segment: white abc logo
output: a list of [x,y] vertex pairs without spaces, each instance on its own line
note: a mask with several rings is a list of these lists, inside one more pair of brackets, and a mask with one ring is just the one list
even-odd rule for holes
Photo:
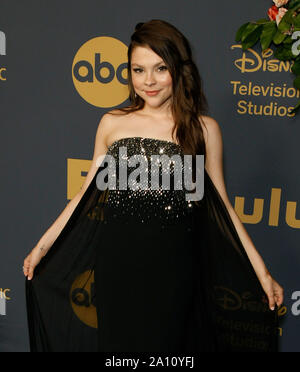
[[4,32],[0,31],[0,55],[6,55],[6,36]]
[[6,314],[6,299],[5,297],[1,298],[3,297],[0,297],[0,316],[5,316]]
[[[298,48],[300,44],[300,39],[299,40],[293,43],[292,46],[292,53],[296,56],[298,56],[300,53],[300,49],[298,49]],[[300,31],[295,31],[292,35],[291,39],[295,40],[300,37]]]
[[300,291],[294,291],[292,295],[292,300],[296,300],[293,304],[291,310],[292,314],[295,316],[299,316],[300,314]]

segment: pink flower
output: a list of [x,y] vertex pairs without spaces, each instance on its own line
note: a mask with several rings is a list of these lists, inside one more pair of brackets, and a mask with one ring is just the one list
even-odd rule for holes
[[288,10],[285,8],[280,8],[278,13],[276,17],[276,21],[277,25],[278,26],[283,17]]
[[290,0],[273,0],[273,1],[278,8],[282,6],[287,4],[289,1]]

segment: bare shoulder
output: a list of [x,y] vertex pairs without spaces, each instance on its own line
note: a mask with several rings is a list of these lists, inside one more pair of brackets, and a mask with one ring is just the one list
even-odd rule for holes
[[220,126],[218,122],[213,117],[209,116],[201,115],[200,118],[200,120],[201,118],[203,123],[204,121],[205,129],[208,131],[216,131],[220,130]]
[[124,112],[118,109],[114,109],[107,112],[103,115],[101,120],[101,124],[106,126],[113,125],[115,121],[118,121],[124,114]]
[[222,139],[221,129],[219,124],[216,119],[210,116],[201,115],[201,117],[199,118],[202,125],[204,137],[207,145],[210,143],[215,143],[221,141]]
[[113,109],[109,111],[104,115],[107,115],[111,117],[120,116],[125,115],[124,111],[123,111],[119,109]]
[[98,131],[99,136],[101,136],[103,141],[104,140],[106,144],[107,142],[107,138],[109,137],[110,133],[112,133],[116,127],[120,122],[121,121],[124,114],[125,113],[118,109],[113,109],[103,114],[99,123],[97,133]]

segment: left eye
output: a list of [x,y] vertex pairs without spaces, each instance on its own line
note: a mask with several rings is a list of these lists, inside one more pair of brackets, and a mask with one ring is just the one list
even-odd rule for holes
[[[136,73],[139,73],[143,71],[141,68],[135,68],[132,70]],[[167,66],[162,66],[158,67],[158,70],[161,71],[167,70]]]

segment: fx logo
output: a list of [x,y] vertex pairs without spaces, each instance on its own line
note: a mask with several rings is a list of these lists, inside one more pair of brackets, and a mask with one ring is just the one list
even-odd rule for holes
[[5,57],[6,53],[6,36],[4,32],[0,31],[0,55],[4,55]]

